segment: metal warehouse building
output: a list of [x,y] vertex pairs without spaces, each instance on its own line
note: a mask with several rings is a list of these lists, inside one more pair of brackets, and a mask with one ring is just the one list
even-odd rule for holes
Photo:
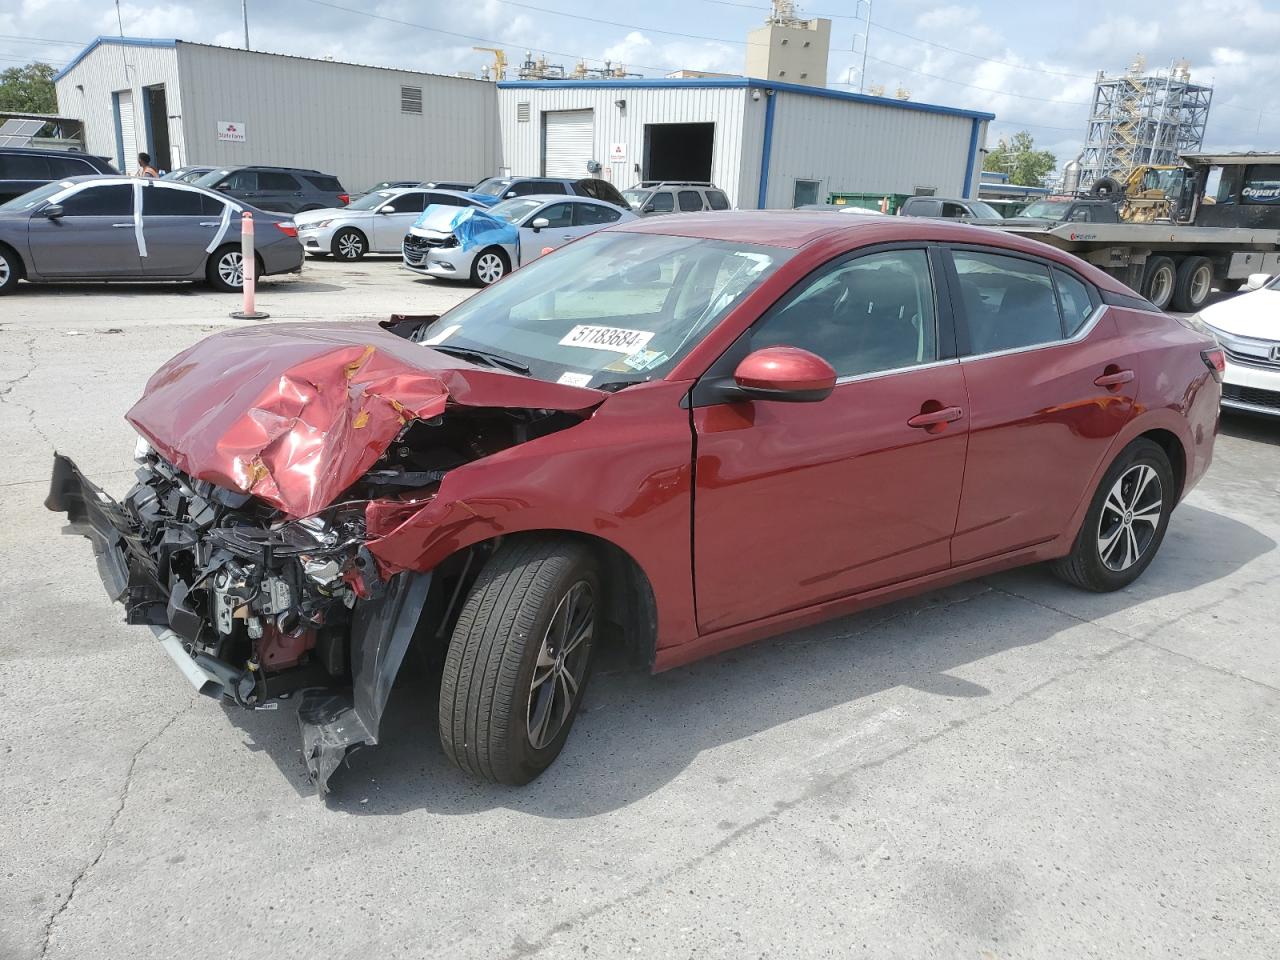
[[832,192],[976,196],[989,113],[743,77],[708,77],[687,79],[514,81],[498,83],[503,161],[513,175],[580,177],[594,173],[624,188],[640,180],[711,180],[740,208],[785,208],[824,200]]
[[384,179],[442,179],[476,181],[493,174],[501,163],[496,96],[491,82],[257,52],[171,40],[99,37],[55,77],[60,114],[84,120],[87,151],[114,159],[119,169],[133,171],[137,152],[147,151],[162,170],[190,164],[226,165],[257,164],[311,167],[339,177],[350,191]]

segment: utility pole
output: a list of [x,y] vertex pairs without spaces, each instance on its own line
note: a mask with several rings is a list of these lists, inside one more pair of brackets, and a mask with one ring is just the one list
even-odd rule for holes
[[247,52],[250,48],[249,31],[248,23],[247,0],[242,0],[242,14],[244,34],[244,47]]
[[[866,23],[863,36],[862,64],[861,68],[859,88],[859,93],[865,93],[865,75],[869,42],[869,35],[871,23],[872,0],[865,0],[867,9],[866,16]],[[862,0],[859,0],[858,7],[860,7]]]

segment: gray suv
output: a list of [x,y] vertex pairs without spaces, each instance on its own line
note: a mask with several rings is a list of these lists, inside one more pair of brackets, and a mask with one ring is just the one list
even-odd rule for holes
[[59,150],[9,147],[0,147],[0,203],[4,203],[50,182],[70,177],[117,173],[113,166],[103,158],[89,154]]
[[710,182],[688,181],[643,181],[622,193],[633,211],[640,216],[656,215],[677,212],[719,211],[732,209],[726,194]]
[[337,177],[311,169],[262,166],[244,166],[216,169],[195,181],[195,185],[216,191],[264,210],[292,213],[347,206],[351,199]]
[[998,211],[981,200],[937,197],[933,196],[911,196],[904,201],[899,211],[899,215],[948,219],[983,225],[998,225],[1003,223],[1004,219]]

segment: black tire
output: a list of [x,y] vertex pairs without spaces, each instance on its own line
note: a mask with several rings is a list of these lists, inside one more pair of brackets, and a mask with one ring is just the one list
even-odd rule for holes
[[1220,291],[1227,293],[1233,293],[1237,292],[1243,287],[1246,282],[1244,278],[1223,278],[1217,281],[1217,286]]
[[[241,260],[241,247],[237,244],[229,244],[219,248],[210,255],[206,265],[206,279],[209,285],[219,292],[238,293],[243,290],[243,279],[241,274],[235,281],[228,279],[230,275],[226,262],[229,258],[237,263]],[[260,283],[264,276],[264,266],[260,256],[255,254],[255,279]]]
[[24,273],[23,263],[16,253],[10,248],[0,245],[0,296],[13,292]]
[[360,230],[353,228],[344,228],[334,235],[331,245],[331,252],[336,259],[348,262],[355,262],[363,259],[369,250],[369,244],[367,238]]
[[1142,293],[1152,303],[1161,310],[1167,309],[1172,299],[1177,280],[1177,271],[1172,259],[1165,256],[1154,256],[1147,259],[1143,283]]
[[[508,256],[502,248],[493,246],[479,252],[473,260],[470,279],[473,284],[482,287],[490,285],[497,282],[511,272],[511,264]],[[500,269],[496,275],[486,269],[486,264],[492,262],[487,258],[495,258],[500,265]]]
[[1210,259],[1200,256],[1187,256],[1178,264],[1174,289],[1171,301],[1173,309],[1184,312],[1195,312],[1205,305],[1209,298],[1213,287],[1213,267]]
[[1102,199],[1109,199],[1117,196],[1123,194],[1123,186],[1114,178],[1107,176],[1101,178],[1094,182],[1089,191],[1091,197]]
[[[1150,439],[1138,438],[1121,451],[1100,483],[1069,555],[1053,563],[1053,570],[1059,577],[1080,588],[1096,592],[1109,592],[1123,588],[1138,578],[1151,562],[1160,547],[1179,492],[1175,488],[1174,474],[1165,451]],[[1155,515],[1150,480],[1158,480],[1159,512],[1154,524],[1138,519],[1145,514]],[[1120,506],[1125,506],[1124,498],[1134,492],[1136,502],[1124,514],[1109,503],[1115,490],[1119,490]],[[1144,477],[1142,468],[1148,468],[1154,474],[1143,487],[1138,486]],[[1128,549],[1136,551],[1135,559],[1117,570],[1117,562],[1124,564],[1129,558]],[[1109,537],[1113,541],[1110,549],[1103,548]],[[1132,547],[1125,546],[1131,536]]]
[[[499,783],[521,786],[537,777],[555,760],[569,735],[590,671],[594,637],[598,636],[603,596],[592,555],[585,546],[553,536],[529,536],[502,544],[482,569],[458,617],[446,655],[439,701],[439,732],[446,755],[465,772]],[[559,653],[549,632],[567,606],[580,603],[584,589],[589,603],[584,634],[566,657]],[[549,640],[553,663],[538,663],[544,646]],[[550,679],[534,689],[535,667]],[[566,671],[577,681],[573,692],[559,674]],[[544,716],[559,723],[555,730],[538,722]]]

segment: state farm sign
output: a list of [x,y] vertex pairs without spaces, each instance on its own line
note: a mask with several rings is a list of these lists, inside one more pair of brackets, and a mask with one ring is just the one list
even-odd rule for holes
[[220,141],[226,141],[243,143],[246,142],[246,132],[244,123],[236,121],[217,121],[217,139]]

